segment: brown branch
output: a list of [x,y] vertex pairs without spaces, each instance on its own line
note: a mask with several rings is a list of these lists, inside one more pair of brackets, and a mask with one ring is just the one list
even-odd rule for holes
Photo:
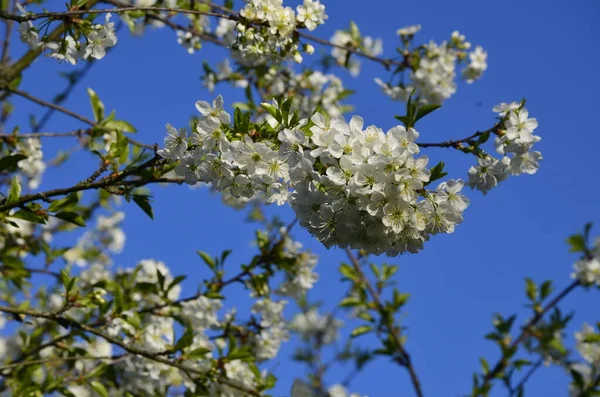
[[[68,17],[90,14],[120,13],[134,11],[148,11],[167,12],[181,14],[186,14],[210,16],[226,19],[238,19],[232,16],[218,13],[193,10],[162,7],[145,7],[127,6],[120,2],[118,8],[106,9],[74,10],[63,12],[48,12],[33,14],[19,15],[15,15],[0,11],[0,18],[20,22],[31,21],[39,19],[48,18],[54,20],[70,19]],[[111,1],[108,1],[108,3],[115,4]]]
[[51,276],[56,278],[60,278],[60,274],[56,272],[51,271],[47,269],[30,268],[26,267],[22,268],[12,268],[4,266],[0,266],[0,271],[1,273],[8,272],[15,270],[23,270],[33,274],[39,274]]
[[[402,365],[407,369],[415,392],[418,397],[423,397],[422,387],[413,365],[409,354],[404,347],[390,320],[388,324],[386,324],[390,338],[392,339],[400,354],[402,359]],[[369,281],[363,271],[357,258],[355,257],[350,248],[346,247],[345,251],[352,265],[359,277],[360,281],[367,289],[371,295],[379,313],[382,315],[385,313],[385,308],[379,294]]]
[[16,363],[12,363],[0,366],[0,372],[7,369],[18,368],[34,365],[41,365],[48,364],[71,361],[86,360],[112,360],[117,359],[123,357],[123,353],[119,355],[109,356],[79,356],[57,357],[45,359],[32,360]]
[[490,133],[496,133],[500,127],[500,124],[498,124],[484,131],[479,131],[465,138],[457,140],[451,140],[438,143],[427,143],[415,142],[418,146],[423,148],[428,147],[451,148],[460,148],[463,143],[475,144],[474,140],[485,134]]
[[[219,286],[221,288],[239,281],[244,277],[250,274],[254,269],[267,261],[268,257],[272,255],[274,250],[278,248],[284,241],[298,221],[296,217],[291,223],[287,225],[282,237],[272,247],[268,254],[261,255],[261,260],[257,262],[255,266],[249,266],[247,269],[240,272],[234,276],[224,281],[220,281]],[[179,299],[175,301],[161,304],[145,308],[140,310],[139,313],[151,313],[169,306],[178,306],[185,302],[187,302],[195,300],[209,292],[208,290],[204,292],[199,292],[191,296]]]
[[27,138],[35,138],[58,137],[80,137],[84,135],[89,134],[90,130],[88,129],[79,129],[74,131],[64,132],[36,132],[20,134],[0,134],[0,140],[9,141],[14,139]]
[[42,193],[36,193],[27,195],[20,197],[18,201],[8,204],[0,204],[0,212],[8,211],[9,210],[37,200],[41,200],[57,196],[61,196],[76,192],[95,189],[104,189],[108,187],[137,187],[152,183],[172,183],[181,184],[185,181],[181,178],[172,179],[168,178],[162,178],[144,179],[123,181],[116,178],[107,177],[107,178],[97,182],[80,184],[67,188],[62,188],[50,190]]
[[[96,122],[86,117],[73,112],[63,107],[56,104],[45,101],[34,96],[26,92],[16,89],[10,89],[10,88],[6,90],[14,93],[27,99],[42,106],[58,111],[69,116],[85,123],[93,127],[104,128],[101,126],[97,126]],[[134,145],[144,148],[151,149],[154,147],[153,145],[145,144],[129,138],[129,142]]]
[[[13,25],[13,21],[9,20],[5,20],[5,38],[3,42],[2,49],[0,56],[0,65],[6,65],[9,60],[9,49],[11,37],[13,29],[12,30]],[[7,10],[12,8],[13,13],[15,9],[16,0],[11,8],[11,4],[10,0],[7,3]]]
[[544,358],[542,357],[530,368],[521,380],[513,390],[511,390],[509,397],[513,397],[518,395],[518,394],[524,387],[524,386],[534,373],[540,368],[544,361]]
[[[574,281],[562,291],[540,311],[536,313],[534,317],[523,327],[521,332],[517,338],[510,344],[508,350],[517,348],[530,334],[533,329],[541,319],[563,299],[575,289],[581,285],[580,280]],[[484,378],[480,389],[484,390],[490,383],[492,379],[496,377],[504,370],[508,363],[502,357]]]
[[[99,329],[76,321],[53,312],[43,312],[35,310],[23,309],[10,307],[0,306],[0,312],[16,315],[21,315],[42,318],[55,322],[65,327],[75,328],[97,336],[118,347],[129,353],[143,357],[181,370],[187,373],[192,373],[201,377],[206,376],[206,371],[189,367],[181,363],[170,360],[161,356],[163,352],[155,353],[151,353],[139,348],[134,347],[130,344],[124,342],[115,337],[105,333]],[[251,389],[240,383],[223,377],[218,377],[217,382],[228,386],[253,396],[260,397],[261,393],[253,389]]]

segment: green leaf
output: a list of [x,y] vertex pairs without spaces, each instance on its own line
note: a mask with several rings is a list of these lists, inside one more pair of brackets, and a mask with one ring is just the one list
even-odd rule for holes
[[441,160],[436,166],[432,168],[430,172],[431,172],[430,178],[426,185],[427,185],[446,176],[449,173],[443,172],[443,170],[445,165]]
[[353,296],[349,296],[341,300],[339,304],[340,307],[351,307],[361,305],[362,303],[358,297]]
[[267,111],[271,116],[281,124],[282,120],[281,114],[279,110],[274,106],[268,103],[261,103],[261,107]]
[[353,329],[351,333],[351,337],[354,338],[363,335],[372,331],[373,327],[368,325],[362,325]]
[[338,95],[337,100],[342,100],[356,93],[356,90],[346,89],[345,89]]
[[552,281],[548,280],[543,283],[540,289],[540,296],[542,300],[546,298],[552,293],[553,289],[552,285]]
[[418,108],[416,115],[414,119],[415,122],[422,118],[428,114],[440,108],[441,106],[442,105],[434,104],[427,104]]
[[6,156],[0,159],[0,172],[7,170],[11,171],[16,167],[18,162],[28,157],[24,155],[19,153],[12,155]]
[[52,215],[60,219],[74,224],[80,226],[84,227],[85,226],[85,222],[83,218],[81,216],[74,212],[68,211],[63,211]]
[[35,213],[31,211],[23,209],[22,209],[11,215],[10,216],[11,218],[15,218],[22,219],[29,222],[42,224],[46,224],[46,219],[48,218],[43,216]]
[[22,74],[18,74],[11,82],[10,80],[9,87],[11,89],[17,89],[19,86],[22,80]]
[[526,278],[526,294],[531,301],[536,300],[538,296],[538,288],[534,281],[530,278]]
[[396,115],[393,117],[397,119],[400,121],[407,127],[409,127],[411,121],[409,117],[407,116],[402,116]]
[[133,125],[126,121],[122,120],[111,120],[104,123],[104,127],[123,133],[128,132],[132,133],[137,132],[137,130]]
[[95,392],[101,397],[109,397],[109,394],[106,388],[98,381],[92,381],[91,380],[90,385]]
[[120,163],[122,164],[126,162],[129,154],[129,139],[122,133],[116,130],[117,137],[116,141],[111,144],[109,151],[109,156],[116,159],[118,158]]
[[175,286],[179,284],[188,277],[184,275],[178,275],[180,276],[176,276],[167,287],[166,292],[168,292]]
[[174,347],[174,350],[178,351],[183,349],[191,345],[193,341],[194,335],[192,328],[186,328],[185,332],[184,333],[181,338],[177,341]]
[[77,193],[73,193],[65,197],[65,198],[53,201],[48,208],[48,212],[55,212],[64,210],[69,209],[78,204],[80,196],[78,191]]
[[573,235],[567,238],[567,242],[570,246],[570,252],[585,252],[586,250],[586,242],[584,236],[580,234],[576,234],[578,235]]
[[197,253],[209,267],[213,268],[217,265],[216,264],[214,260],[210,255],[203,251],[199,250],[198,249]]
[[356,274],[354,269],[349,265],[344,263],[342,263],[339,268],[339,272],[348,279],[353,281],[357,281],[360,279],[359,278]]
[[7,200],[7,204],[11,204],[17,202],[20,196],[21,191],[21,187],[17,176],[14,176],[11,182],[11,183]]
[[200,359],[205,358],[206,354],[211,352],[211,349],[205,348],[197,348],[186,354],[187,358],[194,359]]
[[151,196],[143,195],[133,195],[132,198],[135,203],[152,219],[154,219],[153,214],[153,210],[151,204],[150,205],[151,200]]
[[90,101],[95,121],[99,122],[104,119],[104,109],[105,111],[104,105],[99,98],[95,92],[90,88],[88,88],[87,91],[90,98]]
[[484,357],[480,357],[479,359],[482,367],[482,371],[484,375],[487,375],[489,372],[490,368],[488,363]]

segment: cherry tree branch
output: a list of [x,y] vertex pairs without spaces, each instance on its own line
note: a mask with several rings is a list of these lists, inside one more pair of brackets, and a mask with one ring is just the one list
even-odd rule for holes
[[[84,116],[78,114],[70,110],[56,104],[45,101],[34,96],[24,91],[17,89],[6,89],[9,91],[25,98],[31,101],[40,105],[60,112],[85,123],[93,127],[97,127],[97,123],[90,119]],[[153,145],[145,144],[129,138],[129,142],[136,146],[144,148],[151,149],[154,147]]]
[[[575,280],[563,290],[551,301],[543,307],[543,309],[536,313],[534,317],[523,327],[521,332],[517,338],[511,343],[508,349],[516,349],[530,334],[533,329],[537,324],[549,311],[555,307],[567,296],[574,290],[581,285],[580,280]],[[485,390],[493,379],[499,375],[504,370],[508,364],[508,362],[502,358],[495,364],[495,365],[491,371],[484,377],[482,385],[480,387],[481,390]]]
[[498,124],[484,131],[478,131],[471,135],[465,138],[456,140],[452,140],[436,143],[426,143],[416,142],[417,146],[425,148],[428,147],[451,148],[460,148],[463,143],[467,143],[471,144],[475,143],[474,140],[485,134],[492,133],[496,133],[500,127],[500,124]]
[[[418,397],[423,397],[423,393],[420,381],[413,366],[410,354],[405,349],[402,342],[399,337],[392,324],[386,324],[388,333],[395,345],[402,359],[402,365],[407,369],[415,392]],[[345,247],[345,251],[360,280],[360,283],[366,287],[369,293],[373,297],[373,302],[381,315],[385,314],[385,309],[380,296],[377,291],[369,281],[362,269],[358,260],[349,247]]]
[[[131,354],[143,357],[181,370],[186,373],[192,373],[201,377],[206,376],[206,371],[190,367],[178,362],[162,357],[163,352],[153,353],[135,347],[122,341],[117,338],[106,333],[95,327],[80,323],[74,320],[54,312],[45,312],[34,310],[0,306],[0,312],[8,313],[19,316],[27,316],[46,319],[57,323],[65,327],[69,327],[81,330],[99,337]],[[261,393],[240,383],[221,376],[217,378],[217,382],[253,396],[260,397]]]

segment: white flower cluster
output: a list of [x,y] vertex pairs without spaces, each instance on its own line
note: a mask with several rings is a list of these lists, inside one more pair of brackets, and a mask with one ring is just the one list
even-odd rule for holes
[[[598,376],[600,376],[600,342],[598,342],[597,336],[600,335],[600,329],[596,330],[590,325],[585,323],[580,332],[575,332],[576,348],[585,361],[577,363],[571,365],[569,369],[580,374],[583,381],[583,387],[586,388],[592,387]],[[569,397],[581,397],[581,389],[572,383],[569,387]]]
[[289,339],[289,335],[283,315],[283,309],[288,302],[285,300],[276,301],[267,298],[256,301],[252,308],[252,313],[260,314],[261,318],[260,324],[261,328],[260,334],[254,335],[255,353],[258,360],[267,360],[275,357],[279,351],[282,342]]
[[360,394],[356,393],[349,393],[345,387],[343,385],[339,384],[335,384],[328,389],[328,393],[329,397],[361,397]]
[[236,25],[237,36],[233,48],[239,51],[245,60],[252,63],[258,62],[263,63],[268,59],[292,58],[299,63],[303,60],[297,39],[293,37],[294,29],[303,27],[313,31],[319,25],[323,24],[327,17],[324,6],[317,0],[304,0],[303,4],[297,7],[296,12],[290,7],[283,7],[283,0],[248,0],[246,5],[241,10],[239,14],[241,18]]
[[[75,65],[79,59],[87,60],[88,58],[101,59],[106,55],[106,48],[116,45],[117,41],[117,37],[115,31],[114,23],[110,21],[111,14],[107,13],[105,19],[105,24],[97,24],[80,31],[83,35],[85,40],[81,42],[77,41],[73,36],[67,35],[62,41],[43,41],[32,21],[21,22],[19,26],[20,37],[23,42],[27,44],[33,49],[43,46],[43,48],[49,50],[49,56],[60,61],[66,61]],[[26,10],[19,4],[16,5],[25,16]]]
[[319,279],[319,275],[313,271],[317,264],[318,260],[318,256],[308,251],[301,251],[302,247],[301,243],[286,236],[284,243],[284,257],[290,259],[294,259],[294,264],[287,273],[287,278],[279,287],[275,292],[281,295],[288,296],[294,299],[299,299],[305,295],[306,291],[310,290]]
[[405,252],[417,252],[432,234],[453,232],[456,224],[462,222],[462,214],[469,201],[460,193],[464,183],[460,180],[441,183],[435,191],[426,191],[425,187],[430,178],[427,156],[416,157],[420,149],[414,142],[419,135],[415,130],[397,126],[385,133],[374,125],[364,129],[362,117],[354,116],[348,125],[341,116],[327,120],[318,112],[311,117],[310,137],[301,129],[309,122],[304,118],[295,126],[286,129],[273,124],[278,141],[265,140],[256,142],[248,135],[232,141],[230,115],[223,110],[223,100],[220,95],[211,105],[200,100],[196,105],[202,116],[195,131],[189,139],[185,130],[177,131],[169,125],[166,147],[157,152],[163,157],[180,161],[174,171],[192,185],[200,181],[210,183],[219,191],[226,191],[235,197],[251,199],[261,198],[268,203],[284,204],[288,202],[296,212],[301,224],[328,247],[335,245],[363,249],[372,253],[394,255]]
[[41,141],[37,138],[28,138],[19,140],[17,147],[17,151],[28,157],[20,161],[17,164],[20,170],[28,179],[27,185],[31,189],[36,189],[39,185],[41,181],[41,178],[46,168],[46,165],[43,160],[43,155]]
[[533,145],[542,139],[533,133],[538,126],[537,118],[529,118],[529,111],[519,103],[513,102],[509,104],[503,103],[492,108],[503,120],[499,133],[495,140],[494,144],[498,153],[505,156],[500,160],[488,155],[478,158],[478,165],[469,168],[469,185],[485,194],[510,175],[535,174],[539,168],[539,162],[543,159],[540,151],[531,151]]
[[466,81],[470,84],[481,77],[483,73],[487,68],[487,52],[483,50],[482,46],[477,46],[473,52],[469,53],[469,64],[462,70],[462,74]]
[[[455,80],[457,63],[464,57],[465,51],[471,47],[470,43],[465,41],[465,36],[455,31],[452,35],[450,42],[445,41],[438,45],[432,41],[428,44],[424,46],[424,53],[419,61],[417,69],[411,75],[412,80],[417,90],[417,96],[422,100],[426,102],[439,104],[450,98],[456,91],[457,86]],[[466,75],[471,82],[480,77],[487,66],[485,62],[486,54],[481,47],[477,47],[477,49],[469,56],[479,60],[483,57],[483,62],[472,62],[468,65],[473,65],[473,71]],[[477,75],[474,71],[478,71]]]
[[[341,79],[332,73],[325,74],[320,71],[305,70],[301,73],[296,73],[292,68],[280,67],[271,67],[265,75],[261,76],[260,84],[264,91],[271,97],[279,97],[285,94],[290,95],[292,100],[292,108],[298,111],[300,116],[306,118],[311,116],[315,108],[320,107],[331,116],[338,116],[352,108],[339,102],[352,91],[346,90]],[[249,82],[239,73],[234,72],[227,59],[217,65],[217,71],[211,71],[206,73],[203,79],[205,84],[212,93],[217,82],[230,81],[236,88],[246,88]]]
[[[385,94],[395,100],[406,101],[415,88],[415,97],[422,103],[429,103],[440,104],[451,97],[457,90],[456,78],[458,65],[468,56],[470,62],[462,69],[462,74],[468,83],[472,83],[481,77],[487,68],[487,54],[480,45],[467,55],[467,50],[471,49],[471,44],[465,40],[465,36],[456,31],[452,35],[450,41],[445,41],[439,44],[432,41],[409,54],[411,60],[418,60],[416,68],[412,70],[408,79],[397,85],[391,83],[385,83],[380,79],[375,79],[376,83],[381,86]],[[420,25],[415,25],[397,30],[402,40],[408,43],[420,29]]]
[[377,56],[383,53],[383,46],[381,38],[375,39],[370,36],[362,36],[356,24],[352,22],[349,30],[336,30],[330,41],[335,46],[332,48],[331,55],[339,66],[346,66],[352,76],[357,76],[360,72],[360,61],[350,55],[348,51],[339,47],[346,47],[358,50],[363,54],[373,56]]
[[315,109],[319,106],[330,116],[338,116],[348,109],[340,103],[340,98],[346,92],[341,79],[333,74],[324,74],[319,71],[305,71],[299,74],[290,69],[286,69],[284,73],[273,68],[270,74],[265,77],[264,82],[269,84],[269,91],[272,96],[277,97],[289,93],[293,93],[291,97],[292,101],[292,108],[299,112],[300,117],[307,118],[311,116]]
[[126,215],[122,212],[116,212],[107,217],[102,215],[97,218],[97,223],[95,229],[87,231],[79,238],[76,245],[68,250],[63,255],[64,259],[69,263],[74,263],[81,267],[86,266],[91,259],[93,263],[99,263],[105,265],[111,264],[111,260],[105,250],[107,250],[112,253],[120,253],[124,247],[126,236],[124,232],[119,226]]
[[291,329],[300,335],[302,339],[307,340],[316,337],[324,344],[330,344],[338,339],[338,330],[343,326],[343,322],[333,317],[329,316],[326,317],[319,314],[316,308],[312,308],[306,312],[301,312],[296,315],[291,323]]
[[206,73],[203,77],[203,85],[212,93],[214,90],[217,83],[224,81],[230,81],[237,88],[246,88],[248,85],[248,81],[244,75],[233,71],[229,59],[227,58],[217,65],[217,71],[211,71]]
[[600,287],[600,237],[595,239],[595,242],[591,252],[592,256],[589,258],[582,258],[574,264],[574,271],[571,276],[575,279],[577,279],[584,285],[595,285]]

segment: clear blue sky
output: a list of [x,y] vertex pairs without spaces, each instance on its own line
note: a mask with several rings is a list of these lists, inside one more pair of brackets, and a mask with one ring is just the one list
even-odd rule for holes
[[[314,33],[328,39],[336,28],[346,27],[349,20],[355,20],[363,33],[384,39],[385,55],[394,56],[396,28],[415,23],[424,25],[416,41],[444,40],[456,29],[489,52],[488,69],[483,79],[473,85],[461,84],[456,95],[418,127],[423,140],[434,141],[463,137],[493,124],[492,106],[499,102],[527,98],[530,114],[538,119],[544,160],[537,175],[511,178],[485,197],[477,192],[468,192],[472,202],[455,234],[435,237],[421,254],[389,259],[402,267],[396,277],[402,290],[413,294],[402,321],[408,328],[408,346],[427,396],[458,396],[470,390],[472,372],[479,369],[478,357],[484,355],[493,363],[497,357],[495,347],[482,336],[491,330],[492,312],[524,314],[523,278],[528,276],[537,281],[553,279],[559,288],[568,285],[573,258],[563,240],[591,220],[600,225],[598,202],[600,184],[597,155],[600,139],[597,123],[600,50],[600,4],[590,0],[576,2],[556,1],[536,2],[443,1],[325,0],[330,20]],[[174,33],[165,29],[149,32],[141,38],[122,32],[115,50],[97,65],[65,105],[77,112],[91,116],[84,87],[94,87],[107,107],[139,128],[137,140],[162,143],[166,121],[182,127],[194,112],[194,101],[213,99],[199,81],[202,61],[218,62],[226,53],[210,46],[192,56],[176,44]],[[223,207],[219,198],[204,190],[171,187],[155,189],[155,218],[153,222],[135,207],[126,207],[127,249],[115,259],[118,266],[133,266],[138,259],[153,258],[164,260],[174,273],[188,274],[184,290],[191,294],[205,273],[194,250],[201,249],[214,253],[233,247],[231,265],[247,260],[254,250],[248,245],[255,227],[244,223],[245,214]],[[373,78],[386,76],[382,67],[364,62],[362,72],[357,79],[342,72],[346,86],[359,92],[350,100],[367,123],[387,128],[395,125],[393,115],[402,112],[399,103],[388,100],[373,82]],[[406,372],[382,360],[370,366],[352,383],[351,390],[373,397],[413,396]],[[327,301],[329,307],[344,294],[336,269],[344,254],[338,250],[327,250],[299,228],[295,235],[322,257],[318,269],[322,277],[311,297]],[[49,100],[61,87],[55,71],[72,69],[70,65],[57,66],[53,60],[41,59],[25,73],[22,89]],[[49,171],[42,188],[69,186],[93,172],[95,165],[88,156],[76,156],[69,165]],[[566,396],[567,376],[559,369],[544,369],[529,382],[528,396]],[[564,310],[578,310],[572,325],[578,330],[583,320],[598,321],[600,313],[600,295],[579,290],[565,301]],[[434,161],[444,158],[452,177],[464,177],[474,158],[442,149],[425,149]],[[292,379],[303,370],[287,361],[295,342],[288,343],[275,370],[282,380],[276,392],[287,396]],[[57,114],[45,130],[66,132],[80,125]],[[240,92],[228,88],[221,91],[228,105],[241,98]],[[22,121],[28,111],[40,113],[39,108],[19,100]],[[291,209],[272,209],[286,220],[294,219]],[[332,372],[328,380],[333,383],[344,378],[346,370]],[[245,307],[242,294],[236,294],[233,301]],[[52,149],[67,141],[45,141]],[[360,342],[372,345],[368,337]]]

